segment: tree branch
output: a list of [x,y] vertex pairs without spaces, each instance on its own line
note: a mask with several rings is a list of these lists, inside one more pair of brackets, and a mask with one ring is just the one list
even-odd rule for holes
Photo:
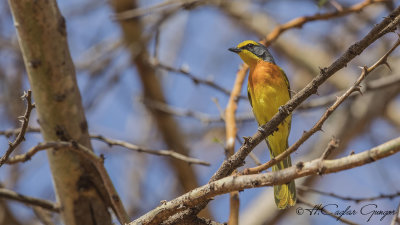
[[90,134],[91,138],[94,139],[101,141],[109,145],[110,147],[115,145],[116,146],[120,146],[134,151],[147,153],[150,154],[162,156],[166,156],[180,160],[186,162],[190,164],[196,164],[201,165],[210,166],[210,163],[194,158],[186,156],[172,150],[155,150],[142,147],[126,142],[119,140],[113,140],[105,137],[101,135],[96,135]]
[[218,195],[245,189],[283,184],[287,183],[294,179],[312,175],[333,173],[349,169],[371,163],[378,160],[392,155],[400,151],[400,138],[396,138],[373,148],[359,153],[333,160],[324,160],[320,158],[304,163],[299,161],[295,166],[282,170],[268,173],[226,177],[209,183],[183,195],[175,199],[165,203],[134,221],[129,225],[142,224],[140,225],[157,224],[174,214],[207,201]]
[[267,47],[281,35],[281,34],[290,29],[296,28],[300,28],[306,23],[319,20],[328,20],[334,18],[344,16],[353,13],[359,12],[371,4],[384,2],[387,0],[366,0],[354,5],[348,8],[344,8],[340,10],[333,12],[321,14],[317,14],[310,16],[305,16],[296,18],[282,25],[276,27],[266,38],[264,43]]
[[[190,164],[196,164],[201,165],[210,166],[210,163],[205,161],[183,155],[172,150],[156,150],[143,147],[135,145],[131,143],[120,140],[113,139],[107,138],[101,135],[94,134],[90,134],[90,139],[96,139],[105,143],[109,145],[110,147],[115,145],[123,147],[134,151],[146,153],[155,155],[171,157],[177,159],[184,161]],[[16,156],[11,159],[13,160],[8,160],[4,163],[9,164],[13,164],[19,162],[24,162],[30,159],[36,152],[32,154],[32,153],[27,153]],[[10,136],[20,131],[20,128],[17,129],[0,131],[0,135]],[[25,130],[28,132],[40,132],[40,128],[34,127],[29,127]],[[36,146],[32,149],[35,149],[39,146]],[[39,144],[40,147],[44,144]]]
[[[400,76],[398,75],[393,75],[391,76],[383,77],[376,80],[370,81],[367,83],[362,87],[361,88],[361,92],[364,93],[378,90],[389,87],[391,86],[400,84]],[[341,95],[345,92],[343,91],[340,91],[324,96],[313,99],[302,104],[296,109],[299,110],[306,110],[320,107],[324,107],[330,104],[334,103],[337,98],[337,96]],[[349,97],[351,98],[359,95],[361,93],[357,92],[353,92]]]
[[32,102],[31,95],[31,91],[29,90],[26,92],[23,93],[25,94],[21,97],[26,100],[27,104],[26,110],[23,116],[19,117],[21,122],[22,122],[22,125],[14,142],[9,142],[9,146],[4,155],[0,159],[0,167],[6,162],[11,154],[20,143],[25,140],[25,135],[29,122],[30,115],[32,110],[35,106]]
[[[162,63],[157,61],[158,62],[153,62],[152,65],[160,69],[166,70],[170,72],[172,72],[179,73],[192,80],[193,83],[197,85],[202,84],[210,87],[221,92],[222,93],[228,96],[232,95],[231,94],[230,91],[210,80],[202,79],[190,73],[188,69],[182,66],[181,68],[175,68]],[[241,96],[239,92],[238,98],[245,99],[247,99],[247,97],[242,95]]]
[[[235,114],[237,109],[237,105],[242,87],[246,76],[246,70],[240,69],[236,76],[235,82],[227,105],[225,113],[226,135],[226,144],[225,148],[226,154],[226,158],[228,158],[234,154],[235,141],[237,134],[237,130]],[[239,220],[239,208],[240,204],[239,197],[239,192],[235,191],[230,193],[230,212],[229,216],[228,225],[237,225]]]
[[48,210],[55,212],[59,212],[60,211],[60,207],[55,203],[45,200],[31,197],[23,195],[5,188],[0,188],[0,197],[3,198],[17,201],[25,204],[29,206],[37,206],[42,208]]
[[336,193],[331,193],[318,190],[310,187],[304,186],[298,186],[297,188],[302,191],[316,193],[321,195],[328,196],[339,199],[347,201],[352,201],[356,203],[358,203],[366,201],[372,201],[380,199],[393,199],[397,197],[400,197],[400,191],[396,193],[390,194],[382,194],[378,196],[369,197],[359,198],[351,197],[347,197],[335,194]]

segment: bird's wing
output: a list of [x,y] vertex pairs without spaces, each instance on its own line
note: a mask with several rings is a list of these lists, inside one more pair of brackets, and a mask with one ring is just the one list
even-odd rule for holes
[[279,68],[284,76],[285,82],[287,86],[289,94],[290,99],[292,96],[291,97],[290,85],[287,77],[285,72],[284,71],[280,66]]
[[253,109],[252,102],[251,95],[248,89],[247,93],[250,104]]

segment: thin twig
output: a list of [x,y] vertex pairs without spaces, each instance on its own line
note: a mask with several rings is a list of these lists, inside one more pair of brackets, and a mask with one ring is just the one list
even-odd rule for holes
[[[124,141],[112,139],[107,138],[101,135],[93,134],[89,135],[92,139],[96,139],[105,143],[111,146],[115,145],[139,152],[142,152],[155,155],[166,156],[178,159],[187,162],[191,164],[197,164],[201,165],[210,166],[210,163],[194,158],[183,155],[176,152],[172,150],[158,150],[150,149],[138,146]],[[28,151],[27,153],[15,156],[11,159],[7,160],[6,164],[14,164],[20,162],[24,162],[31,159],[32,156],[38,151],[49,148],[47,144],[41,143]],[[20,128],[10,130],[0,131],[0,135],[10,136],[15,134],[19,132]],[[25,130],[28,132],[40,132],[40,128],[36,127],[29,127]]]
[[[21,128],[14,128],[16,129],[12,129],[0,131],[0,135],[3,135],[8,138],[14,135],[18,135],[21,131]],[[25,135],[27,133],[38,133],[40,132],[40,128],[38,127],[32,127],[28,126],[25,131]]]
[[[157,68],[176,73],[181,74],[190,79],[191,79],[194,84],[199,85],[197,84],[202,84],[210,87],[214,89],[219,91],[228,96],[232,95],[231,94],[229,90],[221,86],[210,80],[202,79],[190,73],[188,69],[183,66],[179,68],[175,68],[171,66],[169,66],[160,62],[156,61],[157,62],[153,62],[153,66]],[[247,99],[247,97],[239,94],[239,98],[243,99]]]
[[[226,158],[228,158],[234,154],[235,140],[237,136],[237,129],[235,116],[240,93],[246,76],[246,72],[240,72],[243,70],[239,70],[237,74],[231,94],[225,111],[225,115],[226,139]],[[239,209],[240,203],[239,196],[239,192],[235,191],[230,193],[230,212],[229,216],[228,225],[237,225],[239,220]]]
[[320,158],[323,159],[327,159],[333,150],[334,150],[339,147],[339,140],[333,137],[324,151]]
[[143,225],[158,224],[162,221],[175,214],[208,201],[216,196],[235,191],[259,187],[278,185],[287,183],[294,179],[311,175],[332,173],[347,170],[374,162],[378,160],[395,154],[400,151],[400,138],[396,138],[373,148],[359,153],[332,160],[323,160],[318,158],[309,162],[300,162],[293,166],[279,171],[257,174],[236,176],[236,175],[223,178],[206,184],[170,201],[164,203],[141,217],[130,223],[130,225],[134,225],[139,224]]
[[226,136],[226,149],[227,149],[229,154],[228,154],[227,158],[234,154],[234,151],[235,139],[237,135],[237,131],[236,122],[235,116],[237,108],[238,97],[240,94],[246,75],[245,71],[248,66],[243,66],[244,68],[245,69],[241,68],[237,73],[235,82],[225,111]]
[[372,201],[380,199],[393,199],[399,197],[400,197],[400,191],[396,193],[390,194],[382,194],[378,196],[370,197],[359,198],[351,197],[345,197],[334,193],[326,192],[311,188],[311,187],[302,186],[298,186],[297,188],[302,191],[307,192],[311,192],[326,196],[328,196],[339,199],[347,201],[352,201],[356,203],[358,203],[368,201]]
[[[361,92],[365,93],[378,90],[389,87],[389,86],[398,85],[400,84],[400,76],[398,75],[391,75],[393,76],[388,76],[380,78],[376,80],[370,81],[367,83],[362,87],[361,88]],[[330,104],[334,103],[338,96],[342,95],[345,91],[339,91],[334,93],[324,96],[313,99],[302,104],[296,109],[299,110],[305,110],[317,108],[322,107],[324,107]],[[349,98],[357,96],[361,93],[358,92],[353,92],[349,97]]]
[[48,210],[55,212],[59,212],[60,208],[57,204],[50,201],[45,200],[31,197],[23,195],[5,188],[0,188],[0,198],[4,198],[17,201],[25,204],[31,206],[37,206],[42,208]]
[[107,144],[111,147],[112,146],[120,146],[133,151],[142,152],[150,154],[162,156],[166,156],[184,161],[190,164],[196,164],[201,165],[210,166],[210,163],[194,158],[183,155],[172,150],[155,150],[142,147],[123,141],[119,140],[115,140],[107,138],[101,135],[97,135],[91,134],[90,137],[99,141],[101,141]]
[[305,16],[296,18],[282,25],[278,26],[267,36],[265,40],[261,41],[267,46],[268,46],[280,36],[281,34],[290,29],[297,28],[301,28],[304,24],[312,21],[323,20],[328,20],[334,18],[343,16],[357,12],[359,12],[369,5],[376,3],[384,2],[387,0],[366,0],[362,2],[354,5],[348,8],[343,8],[343,10],[339,11],[332,12],[320,14],[320,13],[310,16]]
[[368,74],[381,65],[387,65],[387,58],[400,44],[400,37],[391,49],[374,64],[370,67],[361,67],[362,71],[361,74],[357,80],[344,94],[337,98],[336,102],[332,106],[328,108],[315,125],[308,131],[303,133],[300,139],[295,142],[295,143],[282,153],[277,156],[264,164],[260,166],[255,167],[246,169],[243,173],[247,174],[251,174],[258,173],[269,168],[282,160],[295,151],[307,140],[314,134],[318,131],[322,130],[322,127],[324,123],[330,116],[340,105],[342,103],[349,97],[351,93],[356,92],[361,92],[360,88],[360,84]]
[[[201,112],[193,110],[175,107],[162,102],[152,100],[148,99],[140,99],[147,107],[175,116],[192,118],[200,121],[206,124],[224,122],[224,115],[211,115]],[[252,114],[248,113],[244,113],[236,116],[236,122],[247,122],[254,121],[254,117]]]
[[124,11],[117,14],[113,16],[113,19],[118,20],[127,20],[136,18],[148,14],[157,12],[161,9],[168,7],[176,6],[175,7],[175,9],[184,8],[188,8],[186,9],[193,7],[195,4],[200,3],[209,2],[211,1],[197,0],[167,0],[160,3],[150,6],[146,8],[136,8],[129,10]]
[[9,146],[4,155],[0,159],[0,167],[6,162],[11,154],[20,143],[25,140],[25,133],[29,123],[29,120],[32,109],[35,107],[34,102],[32,105],[31,93],[30,89],[26,92],[23,93],[25,94],[21,97],[26,100],[27,104],[26,110],[23,116],[19,118],[22,123],[22,125],[18,134],[14,142],[9,142]]

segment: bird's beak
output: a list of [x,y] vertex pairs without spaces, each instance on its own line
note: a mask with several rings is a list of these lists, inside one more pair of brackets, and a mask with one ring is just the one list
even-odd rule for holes
[[242,50],[239,48],[229,48],[228,50],[235,53],[240,53]]

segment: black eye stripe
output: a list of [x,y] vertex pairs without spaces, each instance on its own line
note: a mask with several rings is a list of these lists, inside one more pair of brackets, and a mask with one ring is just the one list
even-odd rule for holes
[[251,43],[250,43],[246,45],[240,48],[240,49],[249,50],[253,49],[253,47],[258,46]]

